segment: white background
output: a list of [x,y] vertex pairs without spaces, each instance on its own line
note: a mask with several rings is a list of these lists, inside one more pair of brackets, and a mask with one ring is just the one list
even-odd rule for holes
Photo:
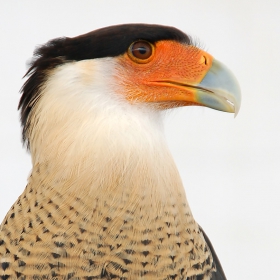
[[22,147],[17,106],[20,97],[19,90],[23,82],[22,77],[26,70],[26,61],[31,58],[35,46],[58,36],[76,36],[98,28],[114,24],[137,22],[162,24],[174,26],[198,38],[207,51],[230,68],[238,78],[242,91],[242,105],[239,115],[234,119],[233,115],[199,107],[190,107],[173,110],[166,122],[166,135],[184,182],[188,199],[196,219],[203,227],[212,241],[226,273],[228,279],[279,279],[280,253],[280,132],[280,4],[279,0],[251,0],[235,1],[225,0],[165,1],[146,0],[128,1],[8,1],[0,0],[0,151],[0,221],[24,188],[31,168],[30,157]]

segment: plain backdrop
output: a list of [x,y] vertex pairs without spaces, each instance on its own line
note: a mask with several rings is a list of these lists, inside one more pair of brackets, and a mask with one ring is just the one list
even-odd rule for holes
[[30,156],[22,147],[17,106],[20,97],[19,90],[24,81],[22,78],[27,68],[26,63],[31,58],[35,46],[42,44],[53,38],[63,36],[76,36],[104,26],[123,23],[154,23],[174,26],[195,37],[206,50],[229,67],[235,73],[242,90],[242,103],[239,115],[235,118],[230,114],[199,107],[189,107],[173,110],[166,119],[166,137],[182,177],[189,202],[196,220],[201,224],[213,243],[228,278],[237,280],[260,279],[279,279],[280,251],[280,135],[279,131],[280,125],[280,0],[251,0],[235,1],[225,0],[165,1],[161,0],[121,1],[52,1],[8,1],[0,0],[0,159],[0,221],[25,187],[31,167]]

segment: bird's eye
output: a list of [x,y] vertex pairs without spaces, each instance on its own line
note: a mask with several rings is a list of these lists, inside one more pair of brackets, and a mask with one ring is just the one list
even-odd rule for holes
[[139,63],[145,63],[149,61],[149,59],[153,54],[153,49],[154,51],[153,45],[146,41],[138,41],[133,43],[132,43],[130,47],[128,52],[130,57],[135,61]]

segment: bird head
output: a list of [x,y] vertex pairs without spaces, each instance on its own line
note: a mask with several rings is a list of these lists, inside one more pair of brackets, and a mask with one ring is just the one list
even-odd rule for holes
[[[64,118],[70,120],[73,114],[76,120],[85,119],[77,115],[94,110],[105,111],[111,106],[122,105],[133,108],[144,105],[150,107],[154,110],[162,110],[175,107],[192,105],[203,106],[218,110],[237,114],[240,106],[241,98],[239,86],[234,76],[229,69],[195,44],[190,37],[176,28],[158,25],[136,24],[127,24],[102,28],[74,38],[60,38],[52,40],[35,50],[34,58],[26,75],[28,79],[22,88],[22,95],[19,105],[23,130],[23,138],[29,145],[31,136],[34,131],[43,128],[49,117],[53,116],[53,121],[45,132],[46,136],[54,126],[66,126],[66,121],[60,123],[59,120]],[[77,126],[81,125],[78,121]]]

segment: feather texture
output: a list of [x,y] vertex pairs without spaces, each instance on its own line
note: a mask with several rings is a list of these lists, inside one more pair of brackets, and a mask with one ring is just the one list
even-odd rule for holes
[[42,89],[40,101],[35,104],[31,116],[30,127],[28,133],[33,164],[33,169],[26,189],[7,215],[1,226],[0,245],[1,264],[0,273],[2,278],[9,274],[14,279],[18,275],[24,279],[51,279],[56,276],[60,279],[184,279],[202,273],[209,276],[202,278],[208,280],[215,267],[211,253],[196,222],[191,213],[178,172],[164,140],[162,125],[162,112],[146,105],[131,106],[116,93],[118,88],[117,77],[114,77],[114,60],[109,58],[74,62],[56,68],[49,73],[49,78]]

